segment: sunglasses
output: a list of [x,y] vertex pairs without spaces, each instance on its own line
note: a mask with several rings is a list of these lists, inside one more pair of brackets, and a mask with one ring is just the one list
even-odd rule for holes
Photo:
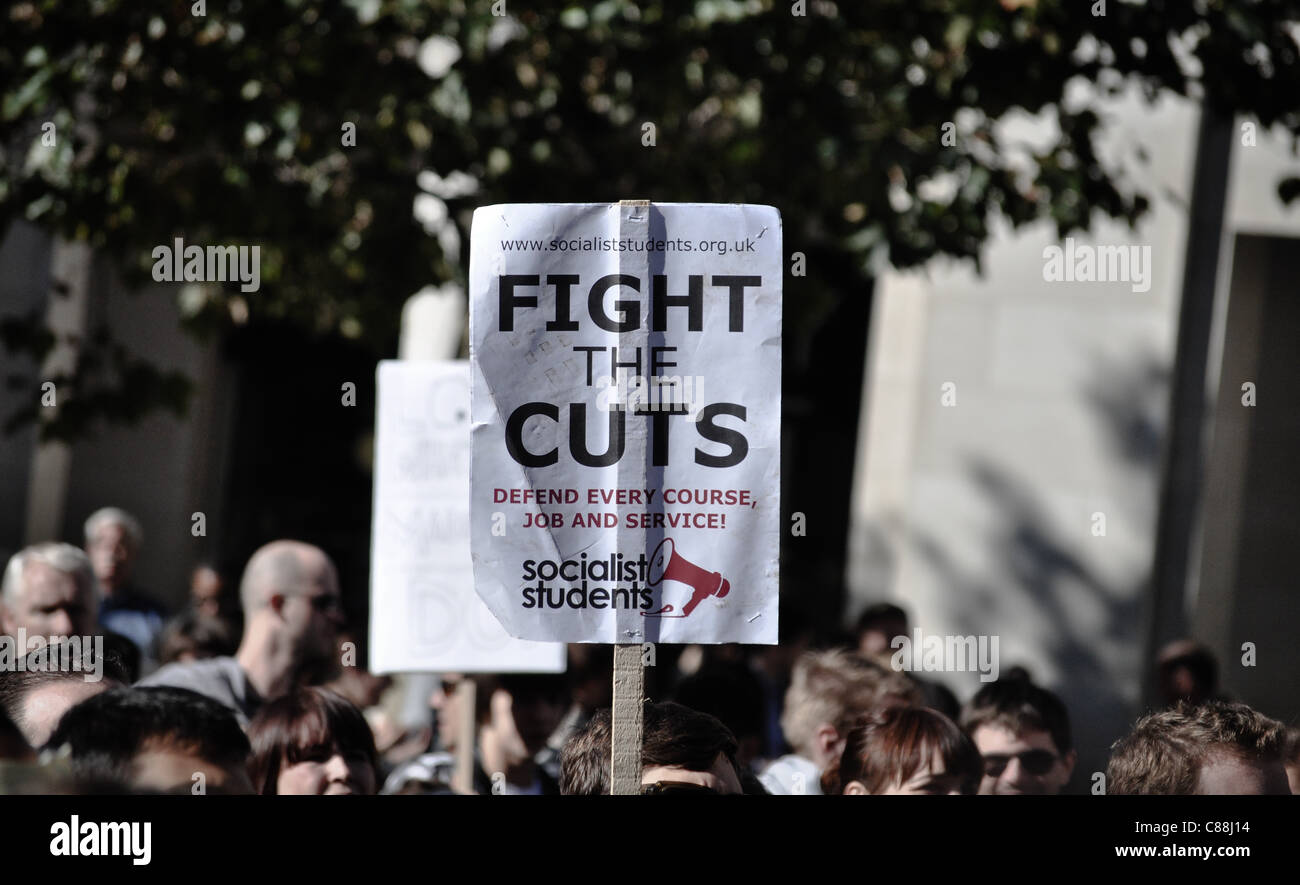
[[1033,749],[1014,754],[987,754],[983,756],[984,770],[987,775],[995,777],[1000,776],[1012,758],[1018,759],[1022,768],[1031,775],[1040,776],[1047,774],[1057,762],[1059,758],[1055,753],[1042,749]]
[[308,595],[307,597],[312,607],[318,611],[323,613],[333,611],[343,611],[341,599],[337,596],[329,594],[320,594],[318,595]]

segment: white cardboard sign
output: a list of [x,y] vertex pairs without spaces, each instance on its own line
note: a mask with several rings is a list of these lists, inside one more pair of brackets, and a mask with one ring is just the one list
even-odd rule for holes
[[780,215],[773,207],[732,204],[533,204],[480,207],[473,218],[470,273],[472,393],[471,531],[476,590],[512,636],[583,642],[776,643],[778,590],[782,260]]
[[383,361],[378,366],[371,577],[370,660],[373,672],[563,672],[566,652],[562,644],[527,641],[510,637],[474,592],[469,537],[469,365],[467,361]]

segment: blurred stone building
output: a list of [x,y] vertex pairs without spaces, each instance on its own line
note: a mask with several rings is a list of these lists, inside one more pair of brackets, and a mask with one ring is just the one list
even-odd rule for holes
[[[1166,99],[1153,108],[1134,99],[1106,103],[1106,150],[1153,198],[1153,210],[1136,231],[1109,221],[1074,239],[1077,247],[1150,245],[1149,289],[1129,282],[1046,281],[1047,247],[1064,245],[1049,225],[998,234],[987,246],[983,277],[967,266],[933,263],[923,273],[886,273],[877,286],[870,329],[849,546],[850,616],[873,600],[899,601],[926,633],[999,635],[1002,672],[1017,664],[1064,697],[1073,713],[1081,757],[1078,783],[1105,766],[1105,749],[1153,699],[1150,663],[1161,644],[1190,635],[1216,652],[1223,691],[1285,721],[1300,721],[1300,566],[1300,470],[1294,454],[1300,447],[1300,304],[1293,285],[1300,263],[1300,210],[1283,207],[1275,187],[1295,166],[1286,143],[1240,119],[1207,118],[1190,102]],[[1042,120],[1020,119],[1004,123],[1029,144],[1051,126]],[[939,674],[963,699],[978,689],[976,674]],[[1254,643],[1256,666],[1242,665],[1245,643]]]

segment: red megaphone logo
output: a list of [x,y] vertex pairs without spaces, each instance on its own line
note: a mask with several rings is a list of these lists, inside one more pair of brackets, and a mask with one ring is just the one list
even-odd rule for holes
[[730,589],[730,582],[718,572],[711,572],[689,561],[676,552],[674,543],[671,538],[664,538],[651,555],[647,585],[656,586],[666,579],[692,586],[693,595],[678,615],[668,614],[674,607],[669,603],[656,612],[642,612],[645,617],[688,617],[704,598],[712,596],[725,597]]

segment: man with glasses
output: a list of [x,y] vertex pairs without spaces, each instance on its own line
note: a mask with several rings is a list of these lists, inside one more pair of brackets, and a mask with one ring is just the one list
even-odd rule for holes
[[961,716],[961,725],[982,756],[984,771],[978,791],[981,795],[1003,794],[1058,794],[1070,779],[1077,758],[1072,742],[1068,714],[1064,704],[1051,692],[1034,685],[1024,678],[1007,678],[987,685],[968,703]]
[[139,684],[188,688],[222,703],[232,711],[244,728],[261,704],[287,693],[294,685],[319,683],[328,679],[337,668],[337,637],[344,623],[337,573],[329,557],[317,547],[297,541],[281,540],[264,545],[250,558],[241,583],[241,600],[245,617],[243,637],[234,657],[219,657],[167,665]]

